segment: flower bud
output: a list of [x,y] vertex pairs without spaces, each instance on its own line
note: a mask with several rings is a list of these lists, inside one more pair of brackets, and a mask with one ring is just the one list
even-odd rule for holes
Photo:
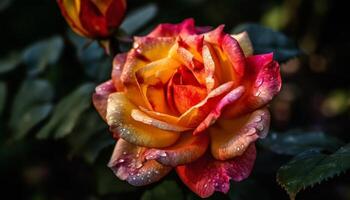
[[126,0],[56,0],[59,6],[63,15],[73,31],[82,36],[97,39],[101,39],[109,37],[118,27],[121,23],[124,17],[126,9]]

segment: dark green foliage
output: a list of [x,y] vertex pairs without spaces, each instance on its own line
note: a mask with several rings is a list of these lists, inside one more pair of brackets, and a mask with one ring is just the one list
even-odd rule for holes
[[350,168],[350,144],[347,144],[335,152],[330,154],[323,153],[318,150],[309,150],[298,155],[285,165],[280,168],[277,173],[277,180],[280,185],[287,191],[291,198],[291,199],[295,199],[296,194],[301,190],[314,185],[330,178],[343,172],[344,172]]
[[13,137],[16,139],[20,139],[24,137],[33,127],[46,118],[50,113],[53,107],[52,103],[54,92],[52,87],[47,80],[25,80],[22,85],[15,97],[12,106],[10,119],[9,124],[13,132]]

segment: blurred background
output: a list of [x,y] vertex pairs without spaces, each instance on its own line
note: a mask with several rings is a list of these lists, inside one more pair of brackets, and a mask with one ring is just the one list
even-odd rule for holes
[[[0,160],[1,199],[8,199],[56,200],[67,199],[185,199],[189,200],[198,198],[183,185],[174,172],[165,178],[162,182],[143,187],[136,188],[118,180],[106,165],[112,152],[114,142],[108,131],[107,127],[91,106],[91,93],[97,84],[108,79],[111,67],[111,61],[97,45],[75,35],[70,31],[59,10],[55,0],[1,0],[0,5]],[[334,153],[336,149],[350,141],[350,108],[350,72],[348,62],[350,45],[348,23],[348,8],[345,1],[325,0],[268,0],[264,1],[252,0],[184,0],[164,1],[128,0],[127,18],[121,27],[129,34],[143,35],[160,23],[167,22],[177,23],[188,17],[193,17],[198,25],[214,27],[221,24],[226,24],[225,30],[231,33],[246,29],[251,36],[257,53],[274,51],[276,58],[280,61],[283,84],[282,91],[270,106],[272,117],[270,136],[258,144],[258,156],[252,175],[245,181],[232,184],[230,192],[226,195],[216,194],[209,199],[231,199],[235,200],[266,199],[289,199],[288,195],[276,181],[276,173],[297,154],[315,147],[322,149],[322,155],[326,156]],[[350,171],[346,172],[345,164],[350,162],[348,153],[345,160],[337,160],[333,163],[344,168],[334,172],[341,175],[325,181],[325,176],[316,181],[321,183],[305,189],[298,194],[297,199],[329,199],[350,200]],[[121,49],[126,50],[129,46],[125,45]]]

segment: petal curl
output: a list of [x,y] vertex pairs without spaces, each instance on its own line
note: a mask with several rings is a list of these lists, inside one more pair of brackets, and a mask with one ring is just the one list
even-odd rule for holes
[[207,154],[198,160],[192,163],[185,165],[176,167],[176,171],[181,179],[190,189],[201,197],[204,198],[211,196],[215,191],[226,193],[229,191],[231,179],[235,181],[240,181],[248,177],[253,167],[256,156],[256,151],[253,143],[246,151],[243,155],[230,160],[224,161],[220,161],[216,160],[209,155],[211,154]]
[[193,34],[200,33],[203,31],[207,31],[207,29],[199,29],[195,27],[194,20],[190,18],[191,19],[186,19],[181,22],[182,23],[176,24],[164,23],[159,25],[150,33],[146,36],[153,37],[175,37],[179,35],[182,36],[192,35]]
[[229,120],[219,119],[216,124],[208,129],[210,134],[211,142],[211,152],[214,158],[220,160],[225,160],[230,159],[243,154],[249,146],[251,144],[255,142],[259,137],[262,138],[266,136],[268,132],[269,128],[270,120],[270,115],[268,109],[262,109],[238,118],[236,118]]
[[93,95],[92,100],[93,100],[93,104],[98,112],[102,118],[106,121],[107,105],[107,101],[110,94],[116,92],[116,90],[113,84],[113,81],[110,80],[103,83],[96,87],[95,92]]
[[215,108],[215,107],[222,97],[229,92],[233,85],[233,82],[227,82],[216,88],[209,93],[206,98],[197,104],[192,107],[184,113],[179,117],[171,115],[150,110],[145,108],[141,106],[139,108],[148,115],[153,118],[172,124],[188,128],[194,128],[198,126],[205,118],[209,114],[211,110]]
[[233,38],[237,40],[244,53],[245,57],[247,57],[253,55],[253,47],[250,39],[247,32],[245,31],[238,34],[235,34],[231,35]]
[[221,46],[224,52],[230,61],[236,73],[239,77],[242,77],[244,75],[245,67],[245,57],[243,52],[239,44],[236,39],[227,34],[224,35]]
[[115,87],[117,90],[118,91],[123,91],[124,89],[124,88],[123,84],[121,80],[121,76],[124,66],[124,65],[126,61],[127,55],[126,53],[124,53],[116,55],[113,61],[112,77],[112,79],[114,83]]
[[171,124],[168,123],[160,120],[155,119],[149,116],[143,112],[137,109],[133,109],[131,114],[132,118],[137,121],[153,126],[163,130],[178,132],[183,132],[189,130],[189,128],[187,128]]
[[143,95],[135,75],[135,72],[149,63],[149,60],[145,59],[138,53],[136,49],[132,49],[127,55],[127,56],[122,73],[120,77],[120,79],[124,87],[123,91],[127,94],[126,95],[131,101],[137,105],[145,107],[149,109],[151,109],[150,105],[145,102],[145,98],[139,98],[144,96]]
[[123,139],[119,139],[116,145],[112,156],[109,162],[108,167],[110,167],[118,178],[122,180],[126,180],[130,184],[136,186],[148,185],[159,180],[171,171],[171,167],[165,166],[161,164],[154,160],[146,160],[144,154],[147,150],[147,148],[137,146],[127,142]]
[[210,92],[206,98],[188,110],[179,117],[178,124],[182,125],[182,126],[195,128],[196,127],[201,123],[210,112],[217,104],[224,95],[228,92],[229,92],[232,87],[234,83],[232,82],[228,82],[224,84],[223,84],[217,88],[216,88]]
[[175,44],[176,39],[172,37],[149,37],[146,36],[142,37],[134,37],[134,42],[133,46],[138,52],[140,54],[146,59],[150,60],[151,61],[155,61],[167,57],[169,49]]
[[119,134],[119,137],[129,142],[139,146],[151,147],[160,148],[170,146],[176,142],[180,135],[179,133],[171,131],[167,131],[159,129],[155,127],[139,122],[135,120],[131,117],[131,113],[133,109],[137,109],[137,107],[128,100],[124,93],[117,92],[110,95],[108,99],[107,112],[107,122],[111,129],[114,133]]
[[246,62],[247,64],[247,73],[245,79],[244,85],[247,89],[247,90],[241,99],[235,103],[227,107],[223,113],[224,118],[230,118],[234,117],[251,112],[264,106],[270,102],[275,95],[277,95],[281,88],[281,81],[279,65],[276,61],[273,60],[273,54],[272,53],[268,54],[258,55],[248,57]]
[[224,107],[231,104],[239,99],[242,95],[244,91],[245,90],[243,86],[239,86],[230,92],[224,97],[222,98],[216,106],[208,115],[201,124],[197,127],[193,133],[195,135],[202,132],[215,123],[217,119],[221,116],[221,113]]
[[189,132],[183,134],[179,140],[173,145],[169,147],[161,149],[151,149],[147,151],[146,155],[146,159],[151,160],[155,160],[162,164],[175,167],[179,165],[183,165],[194,161],[201,157],[205,152],[208,146],[209,142],[209,138],[207,134],[205,134],[198,136],[194,136]]

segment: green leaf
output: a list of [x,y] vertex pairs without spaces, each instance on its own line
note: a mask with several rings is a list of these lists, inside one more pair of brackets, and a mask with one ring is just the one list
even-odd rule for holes
[[[107,125],[106,125],[95,110],[91,109],[90,109],[85,112],[84,112],[75,128],[74,128],[73,132],[68,139],[68,141],[71,146],[71,151],[70,153],[72,156],[78,154],[82,153],[86,145],[89,141],[94,135],[95,134],[105,130]],[[108,133],[107,129],[105,133]],[[108,135],[110,134],[105,134]]]
[[11,111],[10,126],[14,133],[14,138],[19,139],[23,138],[32,128],[47,117],[52,110],[52,106],[51,102],[54,94],[53,89],[49,82],[45,80],[25,80],[22,85],[15,97],[14,100]]
[[29,75],[36,75],[44,71],[47,66],[51,65],[56,63],[60,57],[62,53],[64,45],[63,40],[62,38],[58,36],[54,36],[54,37],[44,40],[38,42],[28,47],[24,50],[23,57],[23,61],[28,67],[28,71]]
[[112,66],[112,62],[111,58],[106,56],[104,50],[99,45],[96,41],[91,41],[77,35],[69,30],[67,34],[70,40],[74,45],[76,49],[76,53],[79,61],[84,67],[85,72],[89,77],[93,78],[97,81],[100,82],[107,79],[110,75],[110,70]]
[[293,130],[285,133],[276,133],[276,132],[269,134],[265,139],[258,141],[262,146],[278,154],[295,155],[305,151],[309,149],[317,149],[330,151],[334,151],[344,144],[339,140],[329,135],[327,135],[322,132],[305,132],[298,130]]
[[68,140],[70,144],[71,148],[70,156],[74,156],[76,155],[83,156],[89,163],[93,163],[96,159],[101,151],[105,148],[115,143],[115,142],[111,135],[109,134],[108,127],[95,110],[92,108],[82,114],[82,116],[73,131]]
[[0,83],[0,117],[2,113],[6,102],[6,98],[7,90],[5,83],[1,82]]
[[165,200],[163,199],[172,200],[179,200],[184,199],[183,193],[182,192],[180,188],[176,183],[177,182],[173,181],[166,180],[156,186],[152,189],[147,191],[142,195],[141,200]]
[[104,51],[99,45],[96,41],[92,41],[83,37],[79,36],[69,29],[67,32],[68,37],[75,47],[77,56],[80,62],[84,64],[92,62],[95,62],[102,59],[104,55]]
[[8,55],[0,59],[0,74],[6,73],[15,69],[22,61],[22,55],[20,53],[16,52],[13,52]]
[[297,56],[301,54],[300,50],[297,47],[293,41],[292,41],[286,36],[283,33],[275,31],[271,29],[257,24],[252,24],[249,23],[240,25],[233,29],[233,33],[237,33],[247,31],[252,42],[254,51],[254,54],[260,54],[273,52],[275,59],[282,62]]
[[121,26],[122,29],[127,33],[131,35],[135,33],[137,31],[144,26],[155,17],[158,11],[158,9],[156,5],[152,3],[149,4],[144,6],[133,11],[128,15],[126,17]]
[[301,190],[314,185],[328,179],[345,171],[350,168],[350,143],[338,149],[335,153],[331,154],[326,154],[321,152],[317,150],[310,150],[300,154],[294,158],[288,163],[280,168],[277,173],[277,180],[280,185],[286,190],[289,195],[291,199],[295,199],[296,194]]
[[62,138],[70,134],[78,122],[83,112],[88,109],[91,105],[91,94],[94,88],[94,84],[88,83],[84,84],[67,96],[60,101],[55,108],[53,115],[48,123],[41,129],[37,135],[38,138],[42,139],[47,138],[51,135],[57,138]]
[[83,157],[88,161],[86,162],[93,163],[97,159],[101,151],[106,148],[114,144],[115,144],[115,142],[107,130],[103,132],[100,132],[92,137],[90,139],[86,144],[82,152]]

